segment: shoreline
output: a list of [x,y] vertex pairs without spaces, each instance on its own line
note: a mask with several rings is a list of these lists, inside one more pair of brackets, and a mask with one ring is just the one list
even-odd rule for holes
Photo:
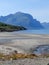
[[[4,32],[0,33],[0,45],[7,46],[14,48],[17,48],[18,53],[20,51],[22,53],[30,53],[29,49],[30,51],[30,47],[31,48],[35,49],[38,45],[46,45],[44,44],[49,45],[49,35],[48,34],[44,35],[46,34],[42,35],[43,34],[39,35],[41,34],[24,34],[16,33],[6,32],[2,33]],[[32,58],[34,59],[27,58],[29,59],[25,58],[27,59],[23,58],[25,59],[10,60],[8,61],[9,60],[4,61],[0,61],[0,64],[3,65],[47,65],[49,62],[49,57],[45,58],[47,57],[40,57],[38,58]]]

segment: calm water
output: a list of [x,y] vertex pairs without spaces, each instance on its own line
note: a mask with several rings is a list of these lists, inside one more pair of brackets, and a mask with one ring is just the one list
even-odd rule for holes
[[[28,34],[26,33],[33,34],[49,34],[49,29],[43,29],[39,30],[30,30],[18,31],[18,33],[25,33]],[[16,32],[16,31],[15,30],[15,32]]]

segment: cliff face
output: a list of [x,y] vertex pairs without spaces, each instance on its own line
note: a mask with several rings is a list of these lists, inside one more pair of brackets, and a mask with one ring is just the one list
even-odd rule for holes
[[18,13],[8,15],[6,16],[2,16],[0,17],[0,21],[5,23],[17,26],[22,26],[28,29],[42,29],[43,27],[40,22],[33,18],[30,14],[20,12],[16,12]]

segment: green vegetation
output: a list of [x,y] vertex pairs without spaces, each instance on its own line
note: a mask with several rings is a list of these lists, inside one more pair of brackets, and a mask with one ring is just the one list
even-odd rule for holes
[[5,32],[3,31],[9,32],[21,30],[25,30],[27,29],[21,26],[15,26],[3,23],[0,22],[0,32]]

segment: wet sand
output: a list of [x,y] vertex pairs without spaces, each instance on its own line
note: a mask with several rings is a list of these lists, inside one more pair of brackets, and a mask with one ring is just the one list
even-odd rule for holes
[[5,45],[15,47],[18,49],[19,49],[25,53],[30,53],[29,49],[30,51],[30,48],[34,48],[38,46],[39,45],[49,45],[49,35],[42,34],[44,35],[40,34],[42,35],[38,34],[25,34],[21,33],[23,34],[19,33],[13,32],[15,33],[7,32],[0,32],[0,43],[1,45]]

